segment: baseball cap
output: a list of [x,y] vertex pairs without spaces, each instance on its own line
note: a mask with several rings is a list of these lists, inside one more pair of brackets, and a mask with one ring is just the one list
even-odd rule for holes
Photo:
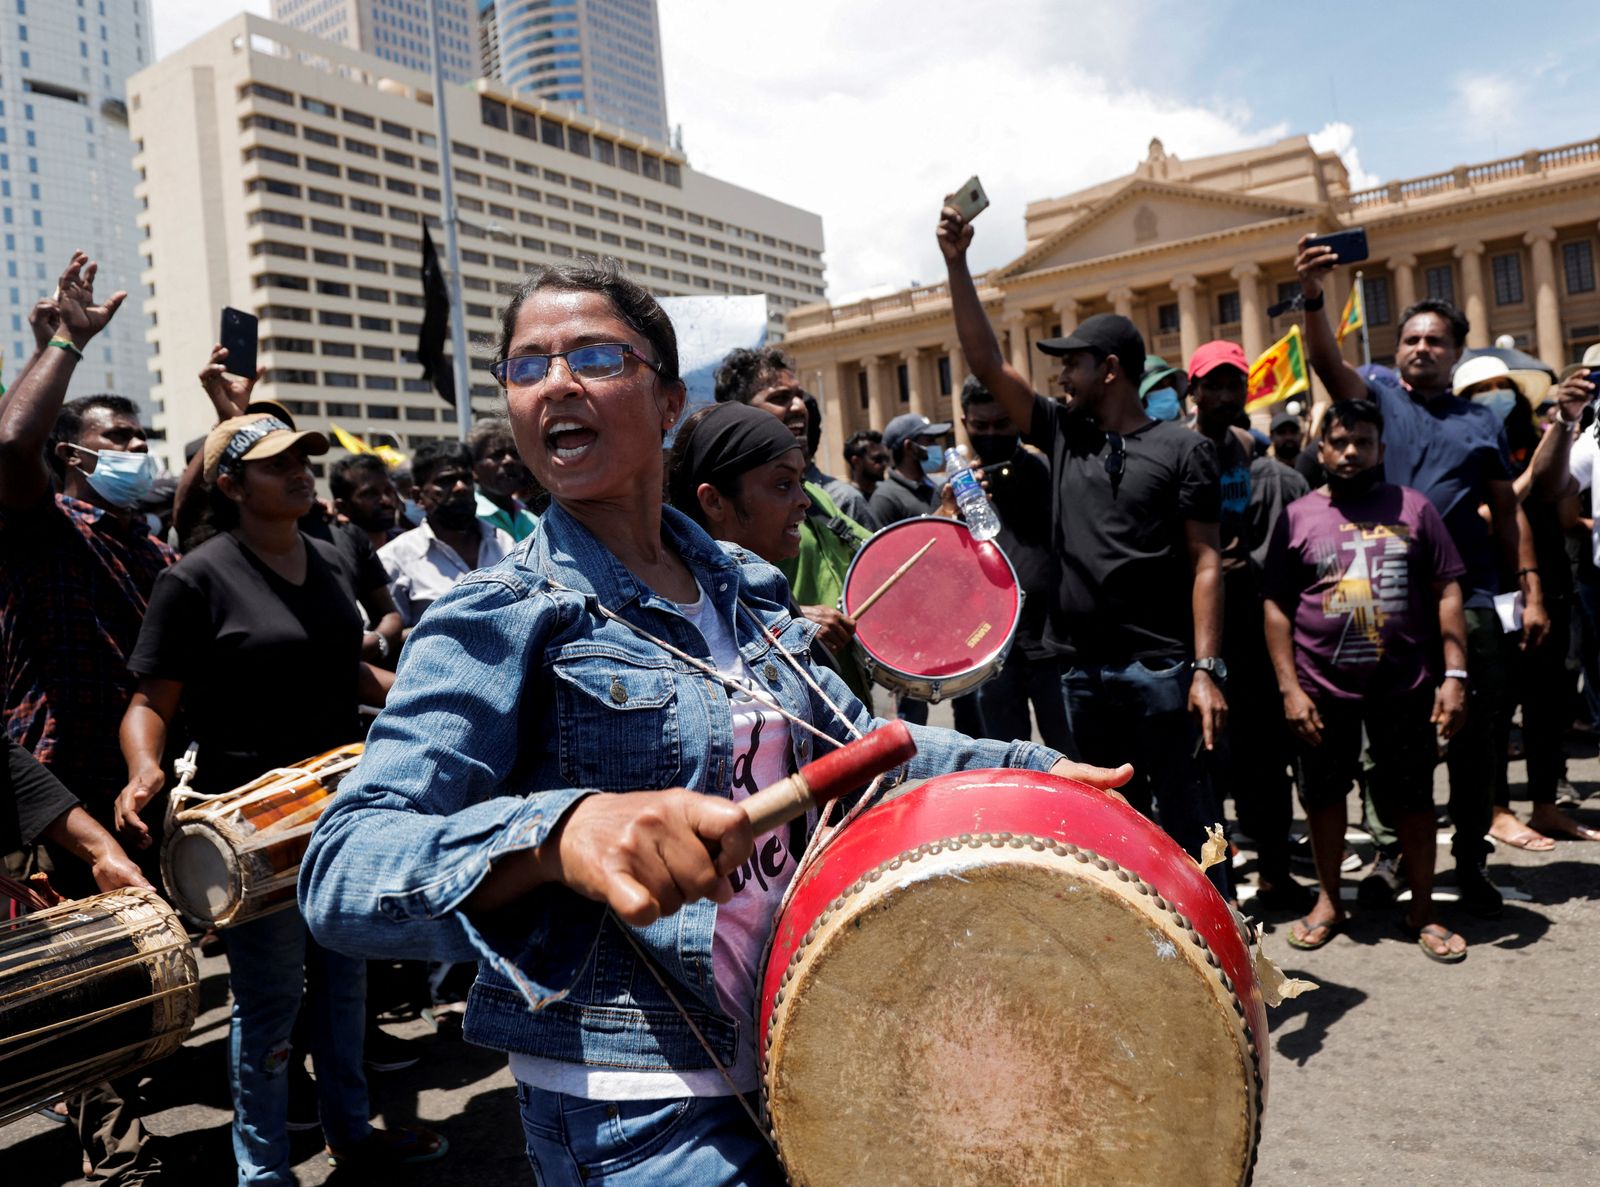
[[1574,375],[1592,369],[1600,369],[1600,343],[1596,343],[1587,348],[1580,362],[1569,365],[1560,372],[1559,381],[1564,381]]
[[1161,356],[1147,354],[1145,358],[1143,374],[1139,384],[1139,393],[1142,400],[1155,390],[1168,385],[1175,376],[1180,382],[1173,384],[1181,398],[1185,393],[1187,388],[1187,379],[1179,369],[1166,362]]
[[1225,340],[1215,340],[1200,345],[1191,357],[1188,369],[1189,381],[1191,385],[1219,366],[1232,366],[1248,376],[1250,367],[1242,348],[1238,343]]
[[[1082,322],[1069,334],[1036,342],[1037,349],[1049,355],[1060,356],[1074,350],[1092,350],[1106,356],[1115,355],[1121,358],[1145,358],[1146,352],[1143,337],[1130,319],[1117,314],[1095,314]],[[1129,376],[1137,382],[1138,377]]]
[[219,422],[207,436],[204,448],[203,476],[208,484],[214,484],[219,474],[233,472],[245,460],[261,460],[275,456],[303,441],[308,454],[315,455],[326,453],[330,447],[322,433],[314,431],[295,431],[281,420],[269,414],[248,414]]
[[292,430],[296,428],[295,422],[292,415],[286,407],[276,400],[263,398],[251,400],[246,406],[243,415],[266,414],[273,416],[280,420]]
[[1270,431],[1275,432],[1281,427],[1292,425],[1299,427],[1301,422],[1297,416],[1286,411],[1279,411],[1272,418],[1270,424]]
[[900,447],[906,441],[919,436],[928,435],[938,436],[950,431],[954,425],[948,422],[931,422],[925,415],[906,413],[894,417],[883,430],[882,439],[892,457],[898,457]]
[[1452,392],[1459,397],[1478,384],[1499,378],[1507,379],[1515,385],[1515,378],[1503,360],[1492,356],[1482,355],[1465,360],[1456,367],[1452,379]]

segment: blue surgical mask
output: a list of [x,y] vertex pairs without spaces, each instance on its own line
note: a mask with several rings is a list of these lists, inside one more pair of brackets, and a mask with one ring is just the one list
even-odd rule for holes
[[403,498],[402,503],[402,513],[409,526],[419,526],[427,516],[419,503],[410,498]]
[[942,451],[937,445],[928,445],[922,447],[921,467],[925,475],[931,475],[942,471],[944,467]]
[[74,449],[97,457],[95,470],[85,473],[84,477],[92,489],[110,505],[120,508],[132,508],[149,494],[159,473],[159,462],[152,454],[110,450],[95,451],[73,444]]
[[1174,388],[1166,387],[1150,392],[1146,399],[1145,408],[1148,415],[1155,419],[1163,421],[1177,421],[1183,412],[1181,402]]
[[1473,402],[1489,409],[1502,422],[1508,417],[1516,402],[1516,394],[1503,388],[1472,396]]

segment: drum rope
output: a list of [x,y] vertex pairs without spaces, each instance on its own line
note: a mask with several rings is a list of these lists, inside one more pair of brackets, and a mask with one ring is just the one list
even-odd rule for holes
[[[325,788],[325,779],[354,767],[359,761],[359,755],[317,768],[293,767],[275,768],[258,777],[253,783],[269,782],[252,790],[215,793],[203,793],[180,787],[173,790],[170,799],[175,814],[179,809],[175,806],[180,802],[196,801],[211,803],[230,812],[250,806],[289,790],[300,790],[296,785],[301,781],[307,781]],[[238,795],[236,799],[226,798]]]

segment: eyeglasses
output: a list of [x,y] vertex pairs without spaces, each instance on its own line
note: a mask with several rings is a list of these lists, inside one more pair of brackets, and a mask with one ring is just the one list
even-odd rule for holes
[[1103,462],[1106,473],[1110,479],[1113,492],[1115,494],[1125,469],[1126,451],[1124,440],[1120,433],[1108,431],[1105,435],[1111,451],[1106,455]]
[[575,348],[569,351],[515,356],[497,362],[490,368],[494,378],[504,387],[511,389],[535,388],[547,378],[553,360],[559,358],[563,360],[573,378],[586,382],[614,377],[622,373],[629,355],[659,375],[662,369],[629,344],[621,343],[601,343]]

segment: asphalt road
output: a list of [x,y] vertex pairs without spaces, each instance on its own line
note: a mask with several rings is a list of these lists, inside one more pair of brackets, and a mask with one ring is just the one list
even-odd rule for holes
[[[1600,939],[1594,902],[1600,897],[1600,845],[1565,841],[1546,854],[1500,849],[1492,860],[1492,875],[1515,896],[1498,920],[1481,922],[1445,904],[1443,917],[1473,945],[1468,959],[1457,967],[1432,963],[1395,928],[1393,910],[1358,917],[1349,931],[1316,953],[1296,953],[1285,942],[1288,919],[1271,920],[1266,949],[1290,974],[1316,981],[1321,988],[1271,1012],[1270,1092],[1255,1183],[1260,1187],[1498,1187],[1586,1185],[1600,1181],[1594,1099],[1600,1030]],[[394,1177],[393,1187],[409,1184],[530,1184],[509,1073],[501,1056],[435,1034],[430,1023],[415,1017],[386,1028],[417,1043],[424,1058],[412,1069],[370,1075],[373,1107],[389,1125],[419,1120],[449,1137],[447,1158]],[[233,1176],[226,1081],[227,983],[223,959],[202,959],[202,1015],[187,1047],[148,1078],[148,1124],[175,1183],[228,1184]],[[70,1128],[31,1116],[0,1130],[0,1162],[6,1182],[36,1187],[82,1183],[76,1143]],[[1570,775],[1579,790],[1592,796],[1576,814],[1600,828],[1600,768],[1592,747],[1573,744]],[[318,1134],[298,1135],[295,1168],[302,1184],[351,1182],[326,1165]],[[1512,766],[1515,795],[1523,764]],[[1435,797],[1444,803],[1443,767]],[[1345,876],[1351,895],[1359,873]]]

